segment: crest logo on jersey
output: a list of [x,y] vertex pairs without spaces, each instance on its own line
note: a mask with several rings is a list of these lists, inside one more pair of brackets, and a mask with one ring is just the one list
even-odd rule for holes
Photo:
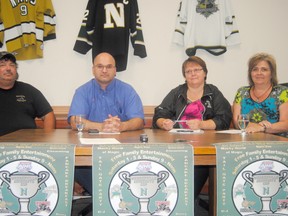
[[207,18],[212,14],[218,11],[219,9],[217,4],[215,4],[215,0],[197,0],[198,2],[197,6],[196,7],[196,12],[199,13]]

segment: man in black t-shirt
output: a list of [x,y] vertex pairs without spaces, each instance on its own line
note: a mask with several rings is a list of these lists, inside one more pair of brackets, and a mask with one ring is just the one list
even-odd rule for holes
[[32,128],[36,128],[35,118],[41,118],[44,123],[44,129],[55,128],[55,118],[54,113],[52,108],[41,92],[37,89],[29,84],[17,81],[18,77],[16,59],[14,55],[8,52],[2,51],[4,52],[0,52],[0,121],[0,136],[20,129]]

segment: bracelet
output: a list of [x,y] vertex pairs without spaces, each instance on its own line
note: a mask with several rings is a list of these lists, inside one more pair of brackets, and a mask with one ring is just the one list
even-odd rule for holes
[[266,133],[266,129],[267,129],[265,125],[263,125],[264,129],[264,131],[262,132]]
[[265,125],[261,125],[258,123],[264,130],[262,132],[266,133],[266,129],[267,129]]

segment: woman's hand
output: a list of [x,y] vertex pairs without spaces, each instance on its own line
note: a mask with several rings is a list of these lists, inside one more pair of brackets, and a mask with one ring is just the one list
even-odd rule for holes
[[193,130],[197,130],[201,129],[201,122],[203,121],[196,119],[194,120],[189,120],[185,123],[189,126],[189,128]]
[[162,122],[162,129],[167,130],[167,131],[172,129],[174,124],[174,122],[172,120],[168,119],[164,119]]
[[[265,126],[264,128],[263,124],[261,124],[249,122],[249,123],[246,129],[244,130],[248,133],[263,132],[265,131]],[[269,122],[270,126],[268,127],[271,127],[271,125]],[[267,122],[266,124],[268,125]]]
[[265,120],[260,122],[259,121],[259,125],[260,125],[265,129],[263,131],[265,132],[267,128],[271,128],[272,126],[272,125],[269,121]]

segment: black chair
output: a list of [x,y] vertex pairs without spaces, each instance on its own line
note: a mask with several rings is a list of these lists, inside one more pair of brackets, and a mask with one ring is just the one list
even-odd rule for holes
[[88,196],[84,198],[74,199],[72,203],[72,209],[71,216],[92,216],[93,212],[93,204],[92,197],[90,196]]

